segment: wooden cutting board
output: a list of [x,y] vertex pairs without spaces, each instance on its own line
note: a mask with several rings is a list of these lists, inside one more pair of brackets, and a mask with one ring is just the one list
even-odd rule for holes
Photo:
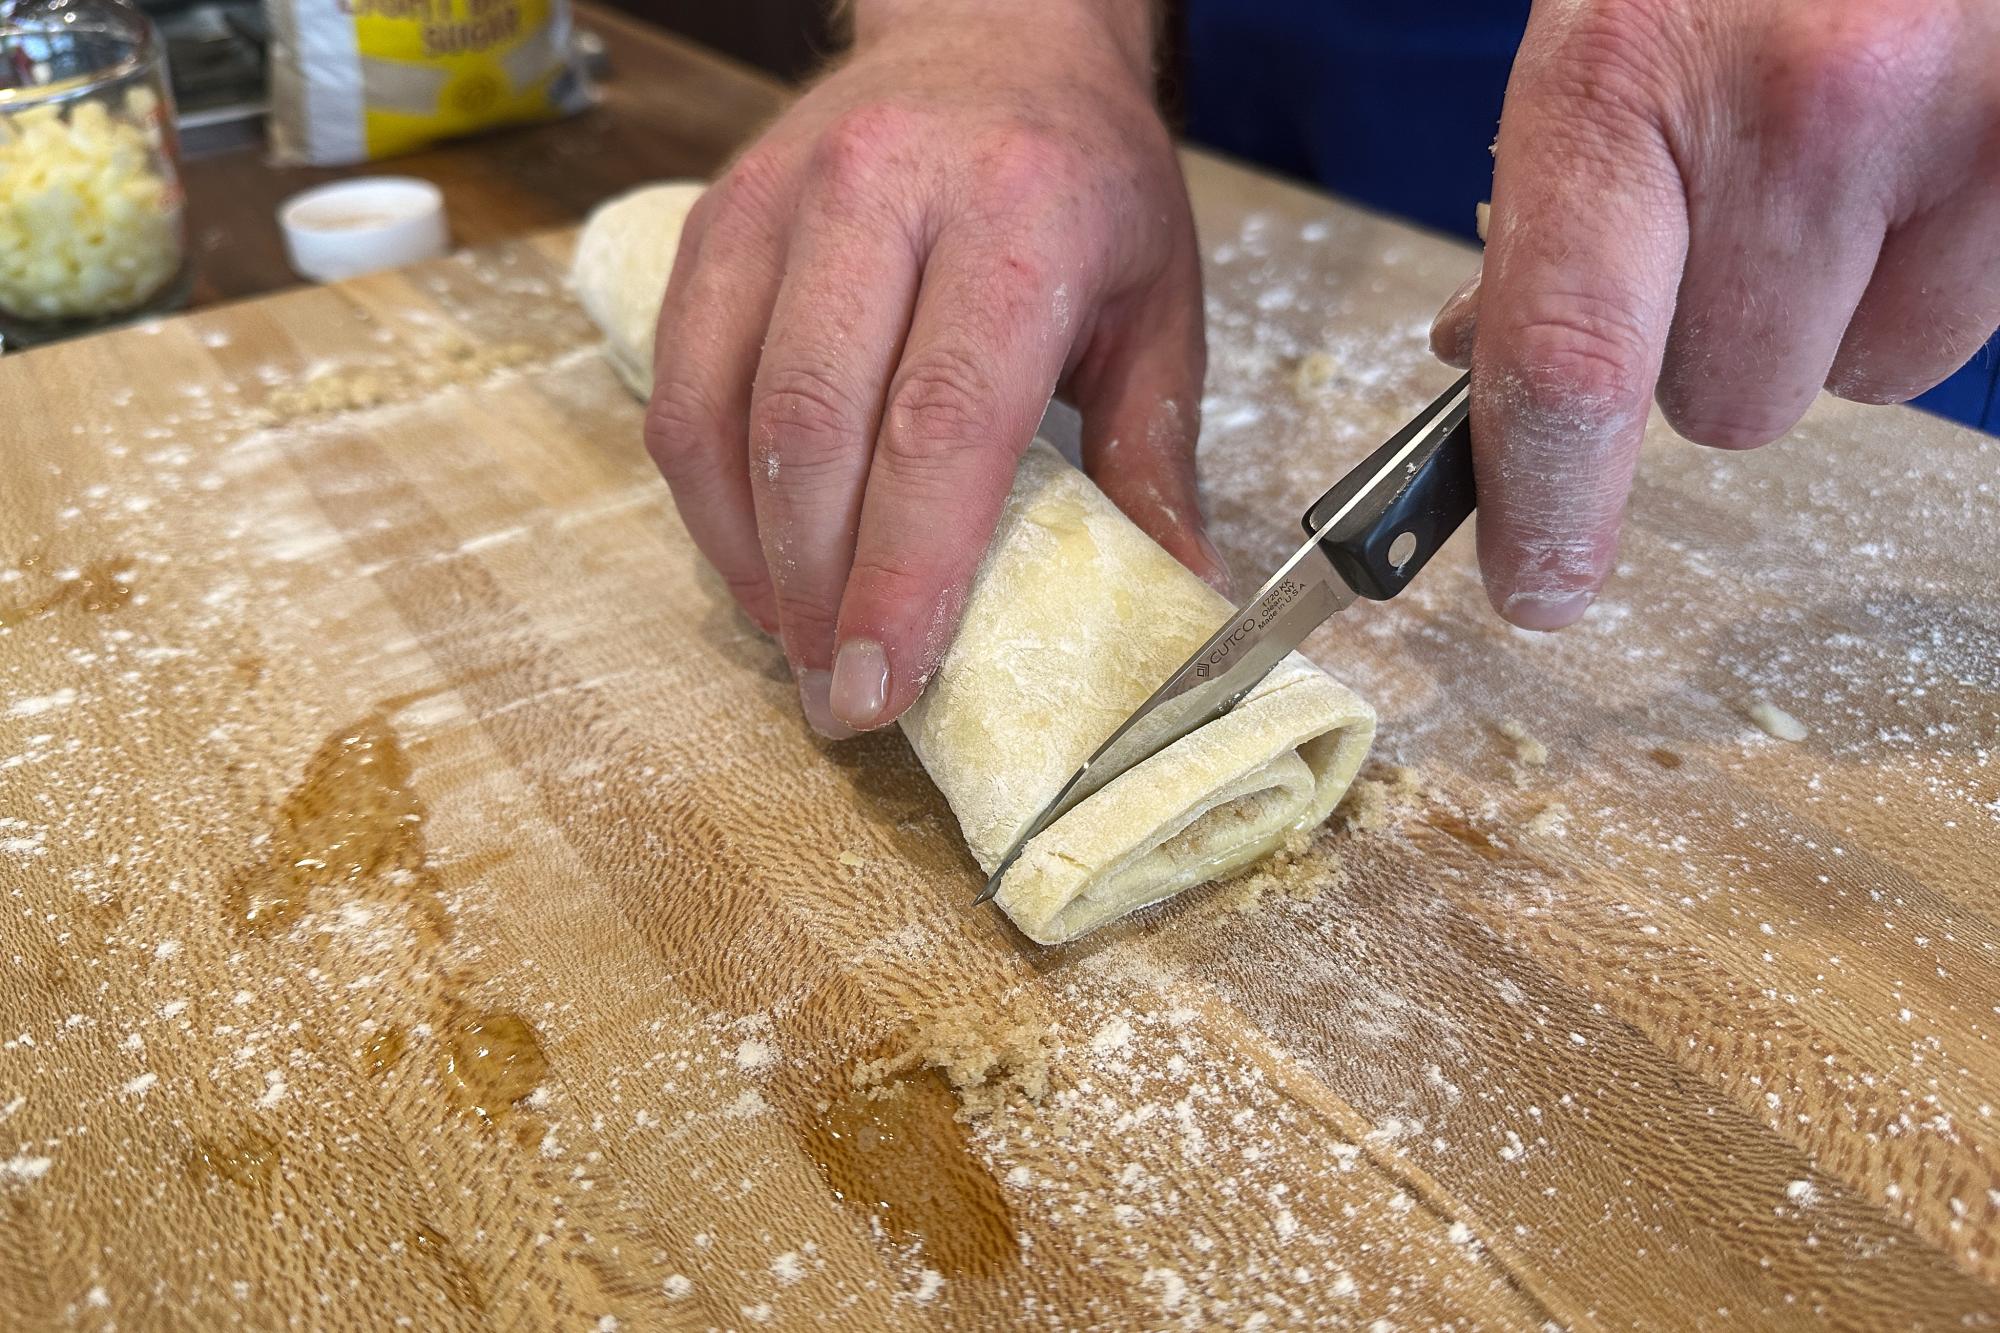
[[[1651,442],[1616,584],[1582,627],[1554,637],[1511,632],[1487,613],[1463,537],[1406,598],[1342,615],[1309,648],[1383,712],[1368,798],[1282,873],[1196,893],[1062,950],[1037,950],[969,901],[979,880],[947,810],[896,733],[828,746],[803,727],[779,657],[703,572],[638,443],[639,420],[561,287],[562,236],[83,341],[0,362],[6,474],[0,543],[0,1302],[30,1326],[564,1328],[1987,1327],[2000,1320],[2000,930],[2000,445],[1912,412],[1821,404],[1789,442],[1744,456]],[[1426,319],[1472,264],[1456,246],[1199,156],[1190,160],[1209,268],[1214,346],[1203,460],[1220,546],[1247,573],[1290,548],[1297,510],[1449,377],[1422,353]],[[1761,698],[1803,721],[1803,741],[1773,740],[1745,717]]]

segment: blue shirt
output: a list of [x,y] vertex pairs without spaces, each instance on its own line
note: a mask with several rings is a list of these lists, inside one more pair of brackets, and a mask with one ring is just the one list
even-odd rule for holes
[[[1186,94],[1189,138],[1326,187],[1361,203],[1448,233],[1472,237],[1474,205],[1490,195],[1491,156],[1510,64],[1526,22],[1530,0],[1190,0]],[[1915,402],[1920,408],[2000,433],[2000,336],[1965,367]]]

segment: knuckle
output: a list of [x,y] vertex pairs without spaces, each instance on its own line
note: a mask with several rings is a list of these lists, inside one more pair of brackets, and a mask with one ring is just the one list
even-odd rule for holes
[[785,183],[791,174],[787,155],[777,146],[767,141],[759,141],[748,148],[732,163],[724,175],[706,191],[690,213],[691,220],[699,209],[705,224],[717,216],[740,211],[763,213],[773,210],[785,190]]
[[729,417],[709,394],[685,380],[673,380],[663,384],[650,401],[643,423],[643,440],[648,453],[663,476],[672,485],[683,485],[717,463],[730,428]]
[[750,411],[749,425],[753,456],[767,480],[776,480],[781,470],[773,465],[781,458],[785,469],[811,469],[829,459],[843,446],[859,441],[860,419],[854,399],[829,372],[809,366],[795,365],[775,370],[760,378]]
[[1646,336],[1628,314],[1611,303],[1570,298],[1559,306],[1516,323],[1501,342],[1507,348],[1505,373],[1514,383],[1523,410],[1556,417],[1581,411],[1617,419],[1644,414],[1651,395]]
[[755,566],[745,567],[716,565],[717,573],[734,599],[746,608],[760,609],[772,599],[771,581],[766,570]]
[[928,606],[935,598],[929,581],[906,560],[889,553],[858,551],[850,577],[850,586],[859,594],[884,607]]
[[1031,120],[1017,120],[989,134],[982,146],[982,180],[991,197],[1004,201],[1038,197],[1047,193],[1052,186],[1062,186],[1075,179],[1083,165],[1078,145],[1055,129]]
[[690,207],[683,223],[682,236],[695,236],[706,230],[713,222],[724,197],[723,189],[712,185],[701,194]]
[[988,414],[982,405],[989,400],[984,374],[973,359],[961,352],[933,349],[905,367],[893,392],[881,445],[892,462],[920,467],[981,443]]
[[814,170],[836,194],[852,194],[864,191],[901,157],[912,136],[914,112],[886,101],[859,105],[840,114],[823,131],[814,149]]
[[775,605],[788,647],[797,650],[807,645],[823,645],[831,643],[835,635],[837,616],[834,608],[828,601],[780,578],[775,585]]
[[1792,141],[1835,140],[1851,151],[1851,136],[1880,123],[1886,114],[1911,103],[1910,89],[1921,85],[1932,44],[1921,29],[1917,8],[1878,4],[1823,8],[1811,5],[1773,38],[1763,89],[1764,113],[1777,134]]

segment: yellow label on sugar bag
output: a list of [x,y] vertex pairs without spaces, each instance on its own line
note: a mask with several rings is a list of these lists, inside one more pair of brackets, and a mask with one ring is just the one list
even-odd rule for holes
[[554,113],[548,88],[556,73],[545,58],[528,60],[528,81],[519,84],[508,61],[519,55],[542,56],[549,9],[548,0],[465,0],[441,5],[433,0],[354,0],[356,44],[362,67],[365,106],[364,141],[370,158],[399,153],[436,139],[462,134],[495,124],[541,118]]
[[549,118],[586,106],[590,95],[569,53],[570,28],[566,0],[267,0],[273,22],[273,145],[280,157],[328,164],[394,155],[434,141],[498,125]]

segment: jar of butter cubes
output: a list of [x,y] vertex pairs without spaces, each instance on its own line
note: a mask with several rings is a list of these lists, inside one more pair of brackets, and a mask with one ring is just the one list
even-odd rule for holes
[[184,300],[189,284],[174,119],[163,45],[151,23],[126,0],[0,0],[0,337],[8,347],[41,342],[172,307]]

